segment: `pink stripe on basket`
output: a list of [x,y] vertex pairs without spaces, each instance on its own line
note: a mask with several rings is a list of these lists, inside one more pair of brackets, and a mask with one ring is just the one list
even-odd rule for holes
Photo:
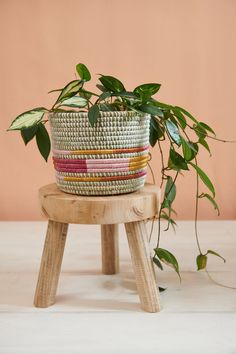
[[124,167],[117,169],[119,168],[95,168],[91,169],[77,168],[63,168],[57,167],[56,171],[63,172],[82,173],[89,173],[106,172],[114,172],[118,170],[120,172],[125,172],[129,171],[129,167]]
[[85,165],[89,162],[89,163],[94,165],[101,164],[109,164],[114,162],[117,163],[125,163],[130,161],[130,158],[118,158],[100,159],[69,159],[53,157],[53,161],[57,163],[69,164],[73,164],[80,165],[80,164]]
[[114,164],[116,163],[111,164],[105,163],[107,164],[88,164],[90,163],[84,164],[69,164],[59,163],[55,163],[55,168],[59,168],[67,170],[68,169],[84,169],[87,167],[88,171],[90,169],[98,168],[102,169],[113,168],[120,168],[129,167],[130,164],[128,163],[124,163]]

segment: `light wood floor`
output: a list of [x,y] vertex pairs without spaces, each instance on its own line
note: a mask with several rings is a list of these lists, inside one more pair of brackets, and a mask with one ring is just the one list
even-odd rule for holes
[[[124,228],[120,227],[120,273],[114,276],[102,275],[101,268],[99,226],[70,225],[58,290],[57,303],[52,307],[45,309],[37,309],[33,307],[33,300],[46,228],[46,222],[0,222],[0,354],[84,354],[88,353],[99,354],[179,354],[211,353],[218,354],[236,354],[236,290],[227,289],[214,284],[209,280],[204,272],[195,272],[195,258],[197,254],[192,222],[180,222],[177,233],[163,233],[161,246],[173,252],[179,260],[182,272],[182,284],[170,269],[166,268],[164,272],[158,272],[159,285],[167,288],[166,292],[161,294],[162,312],[154,314],[146,313],[140,309]],[[200,238],[204,250],[212,249],[222,254],[227,260],[226,265],[212,255],[209,264],[209,269],[216,280],[236,287],[236,221],[200,222]]]

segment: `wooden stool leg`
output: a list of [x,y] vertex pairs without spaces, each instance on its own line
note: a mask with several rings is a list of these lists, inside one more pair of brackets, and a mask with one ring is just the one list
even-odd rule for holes
[[102,273],[108,275],[112,274],[116,274],[119,270],[119,255],[118,234],[118,225],[116,224],[109,224],[107,225],[101,225],[101,235],[102,257]]
[[35,293],[34,304],[37,307],[48,307],[53,304],[54,304],[58,282],[64,250],[66,240],[68,225],[69,224],[57,222],[50,220],[48,222],[48,227],[41,262],[37,285]]
[[147,235],[146,227],[144,221],[139,221],[125,224],[126,231],[130,250],[133,267],[136,279],[137,288],[140,298],[141,306],[145,311],[150,312],[156,312],[160,311],[159,293],[155,279],[152,262]]

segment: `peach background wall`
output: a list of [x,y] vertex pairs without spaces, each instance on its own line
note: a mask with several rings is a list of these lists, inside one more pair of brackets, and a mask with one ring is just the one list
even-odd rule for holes
[[[214,127],[219,137],[236,139],[235,97],[236,91],[236,44],[235,40],[236,26],[236,0],[99,0],[0,0],[0,22],[1,44],[0,66],[1,76],[0,87],[1,109],[0,126],[1,162],[0,185],[0,220],[32,220],[41,218],[37,201],[37,190],[39,186],[54,180],[54,174],[51,162],[46,164],[40,156],[34,142],[25,148],[18,133],[5,131],[15,116],[23,111],[40,106],[50,107],[56,96],[46,94],[51,89],[60,87],[74,78],[74,67],[79,62],[85,62],[93,73],[102,73],[117,76],[130,88],[144,82],[159,82],[163,84],[160,94],[160,100],[184,106],[201,120],[205,121]],[[216,143],[212,142],[211,147],[214,155],[211,159],[204,151],[200,163],[209,174],[216,185],[217,199],[221,207],[221,218],[231,219],[236,217],[236,204],[235,181],[236,165],[235,161],[236,145]],[[180,177],[179,194],[175,207],[179,211],[179,219],[192,219],[193,215],[194,176]],[[200,215],[202,219],[217,217],[206,202],[202,202]],[[153,167],[156,174],[159,166],[159,153],[154,152]]]

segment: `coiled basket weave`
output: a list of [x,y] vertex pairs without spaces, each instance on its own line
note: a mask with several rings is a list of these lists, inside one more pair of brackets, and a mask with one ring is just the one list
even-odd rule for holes
[[149,131],[150,117],[148,114],[144,114],[128,111],[114,111],[109,112],[100,112],[100,117],[93,128],[88,121],[88,114],[83,112],[69,112],[51,113],[49,116],[51,131],[53,150],[53,159],[56,172],[56,178],[58,187],[63,191],[69,193],[83,195],[110,195],[128,193],[135,191],[142,187],[144,183],[146,175],[147,163],[149,159]]

